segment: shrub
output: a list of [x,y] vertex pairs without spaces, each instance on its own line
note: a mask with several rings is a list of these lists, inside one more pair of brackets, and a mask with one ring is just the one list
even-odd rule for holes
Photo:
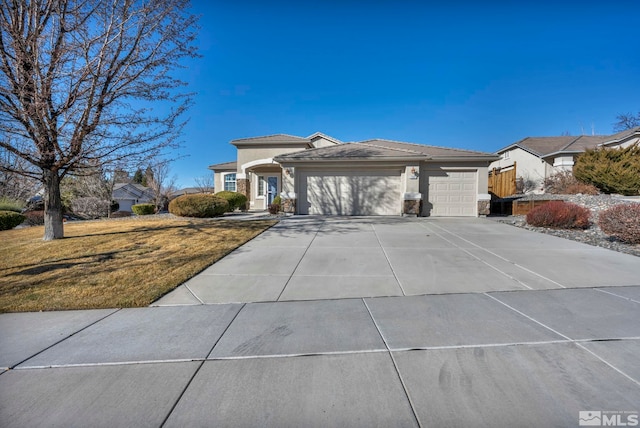
[[640,145],[636,144],[623,149],[613,148],[605,148],[587,151],[578,157],[573,169],[575,177],[583,181],[592,184],[605,193],[617,193],[625,195],[640,195]]
[[282,205],[281,198],[280,194],[279,196],[278,194],[273,200],[273,202],[272,203],[276,205]]
[[603,232],[618,239],[623,242],[631,244],[640,244],[640,204],[621,204],[608,209],[600,213],[598,223]]
[[526,215],[526,220],[529,225],[540,227],[547,227],[567,229],[585,229],[589,227],[590,223],[590,211],[586,208],[574,204],[561,201],[551,201],[533,209]]
[[73,213],[79,217],[86,219],[95,219],[108,216],[110,205],[110,201],[94,197],[82,197],[80,198],[76,198],[71,201],[71,209]]
[[223,214],[228,211],[229,204],[226,199],[210,194],[191,194],[180,196],[172,200],[169,204],[169,212],[178,216],[205,218],[224,215]]
[[12,229],[25,221],[26,217],[23,215],[14,211],[0,211],[0,230],[7,230]]
[[598,189],[594,186],[578,180],[571,171],[561,171],[551,176],[544,180],[544,184],[545,192],[553,194],[585,194],[594,195],[599,194]]
[[120,207],[119,202],[112,200],[110,206],[110,212],[113,213],[118,212],[118,211]]
[[23,202],[13,199],[4,197],[0,197],[0,211],[10,211],[18,213],[22,213],[25,204]]
[[137,204],[132,206],[132,211],[137,215],[150,215],[155,213],[155,205],[153,204],[148,203],[145,203],[141,204]]
[[44,225],[44,210],[36,210],[32,211],[28,211],[23,213],[25,215],[26,219],[26,223],[30,226],[35,226]]
[[116,218],[131,217],[132,215],[132,213],[127,211],[116,211],[112,213],[111,213],[110,217],[112,218]]
[[277,214],[280,210],[280,205],[278,204],[273,203],[268,206],[268,210],[270,214]]
[[247,197],[243,194],[237,192],[227,191],[220,191],[214,195],[227,200],[229,205],[228,212],[231,212],[238,208],[242,210],[246,210]]

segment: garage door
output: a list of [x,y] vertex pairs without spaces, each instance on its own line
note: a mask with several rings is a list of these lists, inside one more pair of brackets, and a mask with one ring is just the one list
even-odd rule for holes
[[300,214],[323,215],[401,215],[400,188],[400,171],[375,171],[353,172],[340,171],[332,172],[300,171],[299,178],[299,191],[298,208]]
[[456,171],[438,170],[436,171],[428,171],[428,182],[429,182],[427,199],[431,210],[429,215],[434,216],[477,216],[477,171]]

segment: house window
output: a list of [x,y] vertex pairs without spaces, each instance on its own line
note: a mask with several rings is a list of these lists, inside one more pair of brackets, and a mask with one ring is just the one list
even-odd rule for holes
[[510,157],[510,153],[511,152],[508,151],[504,152],[503,157],[503,159],[509,159]]
[[224,190],[227,191],[231,191],[235,192],[237,187],[236,186],[236,174],[234,173],[229,173],[231,174],[226,174],[224,177]]
[[258,196],[265,196],[265,181],[264,176],[258,176]]

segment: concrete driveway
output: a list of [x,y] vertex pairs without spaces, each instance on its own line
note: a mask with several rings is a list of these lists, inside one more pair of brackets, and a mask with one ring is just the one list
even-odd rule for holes
[[414,218],[321,218],[295,217],[285,220],[213,265],[175,291],[156,302],[158,306],[182,304],[236,303],[436,294],[640,285],[640,260],[636,257],[551,236],[531,232],[485,219],[444,218],[436,219]]
[[640,259],[482,219],[320,218],[290,218],[243,246],[149,308],[0,315],[0,407],[0,426],[275,426],[356,426],[578,426],[581,420],[632,424],[640,409]]

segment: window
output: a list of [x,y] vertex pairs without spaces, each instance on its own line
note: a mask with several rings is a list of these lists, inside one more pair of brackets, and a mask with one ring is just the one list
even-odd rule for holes
[[507,151],[503,153],[503,159],[509,159],[510,157],[510,153],[511,152]]
[[235,192],[236,190],[236,174],[234,173],[229,173],[231,174],[226,174],[224,177],[224,190],[227,191],[231,191]]
[[258,176],[258,196],[265,196],[265,181],[264,176]]

